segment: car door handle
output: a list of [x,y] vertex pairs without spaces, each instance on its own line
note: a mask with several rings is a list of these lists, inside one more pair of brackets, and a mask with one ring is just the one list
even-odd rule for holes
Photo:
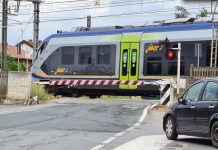
[[197,108],[193,105],[189,108],[193,109]]
[[214,108],[214,105],[210,105],[209,108],[212,109]]

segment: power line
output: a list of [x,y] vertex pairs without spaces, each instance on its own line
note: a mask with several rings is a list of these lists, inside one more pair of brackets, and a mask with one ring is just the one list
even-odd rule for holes
[[18,39],[17,42],[18,43],[21,37],[22,37],[28,26],[31,22],[32,19],[34,15],[32,15],[32,16],[29,20],[29,22],[27,22],[25,27],[24,28],[22,33]]
[[[110,15],[104,15],[94,16],[91,18],[98,18],[96,19],[102,18],[117,17],[125,16],[136,15],[149,14],[153,14],[162,13],[175,11],[175,9],[168,9],[170,10],[166,10],[152,11],[141,11],[129,13],[114,14]],[[43,23],[50,22],[67,21],[71,21],[76,20],[86,19],[86,15],[85,17],[80,17],[70,18],[66,18],[52,19],[42,20],[39,22]],[[200,9],[197,7],[192,7],[194,8],[189,8],[189,10]],[[18,25],[18,23],[10,23],[12,24],[8,24],[11,25]],[[28,22],[21,22],[24,23],[30,23]]]
[[[114,7],[125,6],[129,6],[141,4],[147,4],[161,2],[171,1],[172,0],[159,1],[155,1],[142,3],[141,1],[137,2],[134,0],[132,0],[127,2],[125,1],[121,2],[123,3],[118,3],[114,4],[116,3],[106,4],[101,4],[101,5],[97,7],[93,5],[91,5],[83,6],[72,9],[60,9],[48,11],[43,11],[39,12],[42,14],[45,13],[49,13],[64,12],[69,12],[81,10],[98,9],[105,8]],[[31,13],[21,13],[18,15],[28,15]]]
[[[133,3],[127,3],[121,4],[111,5],[98,7],[98,8],[94,7],[88,7],[72,9],[59,10],[47,11],[43,12],[43,11],[39,13],[43,14],[47,13],[46,14],[50,13],[65,12],[72,12],[80,10],[85,10],[89,9],[88,10],[92,9],[96,9],[100,8],[99,9],[103,8],[116,7],[125,6],[129,6],[134,5],[141,4],[141,2],[139,3],[140,2],[137,2]],[[18,14],[21,15],[28,15],[31,13],[24,13],[22,14]],[[135,1],[130,1],[133,2]]]

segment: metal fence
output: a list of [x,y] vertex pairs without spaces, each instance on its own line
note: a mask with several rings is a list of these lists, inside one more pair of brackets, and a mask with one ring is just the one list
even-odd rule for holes
[[0,72],[0,100],[3,99],[5,99],[7,94],[7,87],[8,81],[7,83],[8,79],[8,72]]
[[191,65],[190,68],[190,76],[194,78],[196,80],[209,78],[218,77],[218,68],[202,67],[196,67],[193,65]]

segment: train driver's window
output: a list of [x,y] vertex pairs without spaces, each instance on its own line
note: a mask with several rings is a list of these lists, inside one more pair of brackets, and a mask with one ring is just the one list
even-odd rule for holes
[[79,50],[79,64],[85,65],[86,64],[91,64],[92,62],[92,47],[88,46],[89,47],[80,47]]
[[[177,75],[177,62],[169,62],[168,65],[168,74],[171,75]],[[183,62],[181,62],[180,67],[180,74],[183,75],[184,75],[185,71],[185,63]]]
[[96,60],[97,64],[110,64],[111,58],[111,46],[106,45],[104,46],[98,46],[97,49],[97,59]]

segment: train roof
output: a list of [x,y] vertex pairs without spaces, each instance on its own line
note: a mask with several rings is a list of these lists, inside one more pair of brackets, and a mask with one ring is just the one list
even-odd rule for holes
[[134,27],[132,28],[123,28],[104,30],[85,31],[75,32],[65,32],[51,35],[44,41],[47,41],[53,38],[69,37],[88,36],[106,35],[119,34],[137,32],[145,33],[162,32],[179,31],[198,30],[211,29],[214,27],[214,23],[210,23],[204,22],[203,23],[187,24],[176,24],[153,26]]

